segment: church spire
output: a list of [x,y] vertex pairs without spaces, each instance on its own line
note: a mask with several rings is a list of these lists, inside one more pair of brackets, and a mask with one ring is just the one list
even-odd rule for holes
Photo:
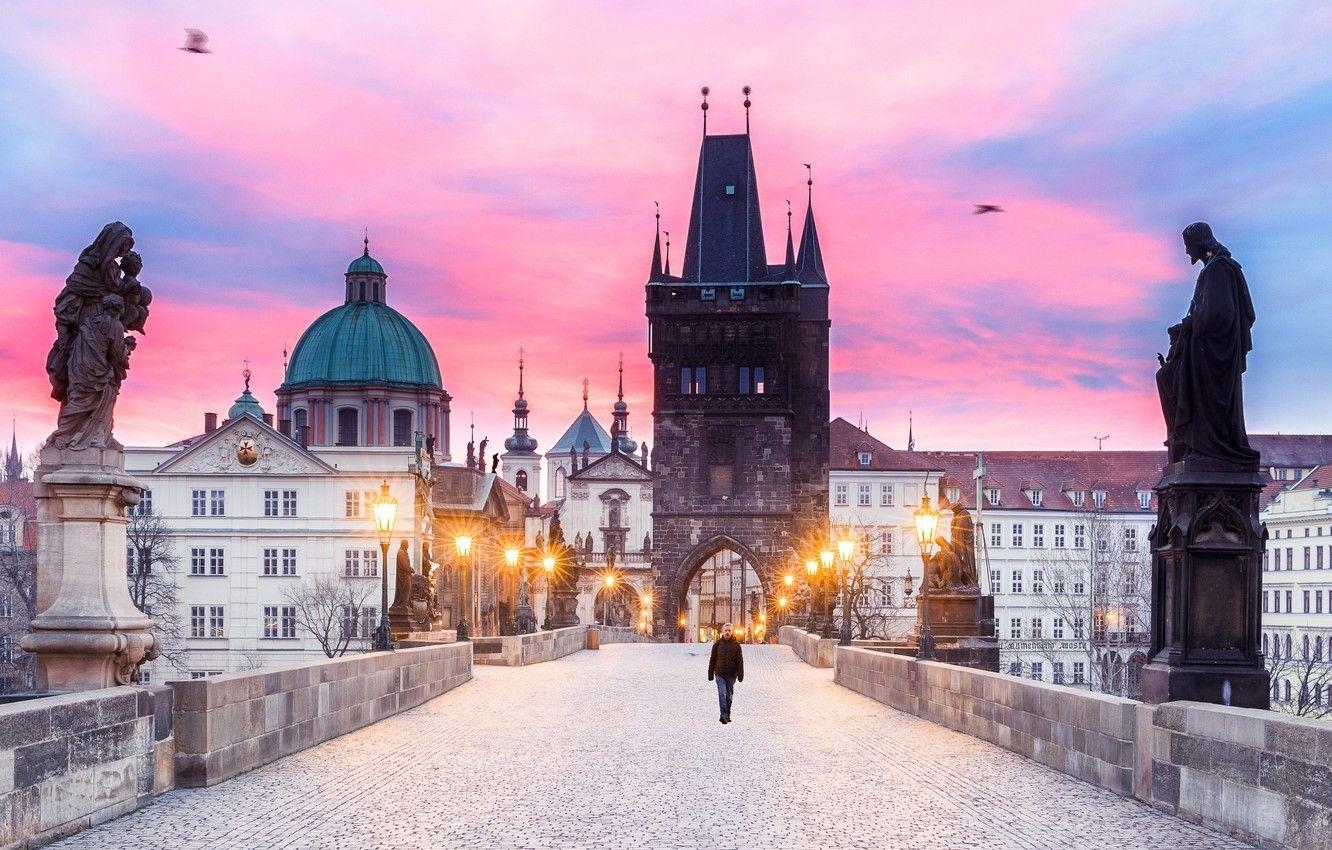
[[789,198],[786,202],[788,223],[786,245],[785,259],[784,280],[796,280],[796,262],[793,244],[792,221],[792,212]]
[[16,438],[16,416],[12,421],[11,447],[6,457],[4,468],[4,481],[9,482],[16,482],[22,479],[22,462],[18,450]]
[[813,285],[827,285],[827,281],[817,232],[812,204],[812,167],[810,163],[804,163],[807,170],[807,185],[808,197],[806,217],[797,260],[798,278],[802,284]]
[[913,430],[913,419],[912,412],[909,410],[909,423],[907,447],[908,451],[915,451],[915,444]]
[[656,220],[656,231],[653,254],[649,278],[649,282],[654,282],[662,279],[662,248],[661,241],[660,212],[659,203],[654,201],[656,208],[655,218]]
[[623,383],[623,351],[619,355],[617,400],[613,406],[613,419],[611,435],[612,451],[621,453],[631,457],[637,449],[637,443],[629,438],[628,421],[628,406],[624,400]]
[[530,410],[528,403],[524,397],[524,351],[520,347],[518,367],[518,391],[513,410],[514,419],[513,434],[504,441],[506,453],[533,453],[537,447],[537,441],[528,434],[528,417]]
[[666,238],[665,263],[664,274],[667,278],[671,275],[670,264],[670,248],[671,244],[669,231],[663,231]]
[[589,381],[586,377],[583,380],[583,395],[582,395],[584,407],[584,411],[588,411],[588,401],[589,395],[588,391]]

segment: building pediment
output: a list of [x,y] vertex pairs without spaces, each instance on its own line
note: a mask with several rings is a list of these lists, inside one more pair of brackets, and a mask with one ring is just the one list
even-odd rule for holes
[[154,470],[155,474],[273,474],[286,475],[333,474],[337,471],[264,422],[246,414],[228,422],[196,442]]
[[653,480],[653,475],[638,463],[618,454],[610,454],[598,459],[569,477],[571,481],[618,481],[649,482]]

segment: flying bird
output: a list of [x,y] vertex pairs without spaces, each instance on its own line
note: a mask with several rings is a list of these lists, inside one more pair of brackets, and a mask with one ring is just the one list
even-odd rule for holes
[[1001,206],[993,204],[973,204],[973,215],[980,215],[988,213],[1000,213],[1005,211]]
[[177,49],[199,54],[211,53],[207,46],[208,37],[203,31],[196,28],[186,28],[187,37],[185,45]]

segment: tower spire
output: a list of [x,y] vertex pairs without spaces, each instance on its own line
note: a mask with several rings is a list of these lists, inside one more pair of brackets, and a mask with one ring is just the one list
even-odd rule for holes
[[908,447],[908,451],[915,451],[915,444],[913,430],[913,415],[911,411],[909,411]]
[[4,470],[4,481],[9,482],[15,482],[22,479],[22,464],[17,447],[16,432],[16,417],[11,417],[11,447],[5,461]]
[[537,441],[528,434],[528,416],[530,411],[528,403],[524,397],[524,377],[525,355],[524,349],[520,347],[519,352],[518,370],[519,376],[517,398],[514,403],[513,412],[514,419],[513,434],[505,440],[506,458],[509,453],[517,453],[528,454],[534,452],[537,446]]
[[369,246],[368,233],[368,225],[365,229],[364,238],[364,251],[363,256],[369,257],[369,251],[368,244]]
[[796,275],[796,261],[794,252],[794,248],[792,228],[792,212],[789,198],[786,202],[787,208],[788,228],[786,244],[784,280],[794,280]]
[[707,99],[710,93],[709,87],[705,85],[701,88],[700,92],[703,99],[701,104],[701,108],[703,121],[703,136],[707,137],[707,113],[709,106]]
[[655,216],[656,224],[656,233],[655,237],[652,261],[649,279],[650,282],[660,280],[662,276],[662,255],[661,244],[660,207],[659,202],[653,201],[656,208]]
[[589,382],[586,376],[583,380],[583,395],[584,411],[588,411],[588,400],[589,396],[588,391]]
[[523,379],[524,365],[524,350],[520,346],[519,355],[519,362],[518,366],[519,374],[518,399],[524,399],[524,383]]
[[623,350],[619,354],[618,370],[619,376],[617,395],[617,400],[613,406],[612,429],[611,433],[612,443],[612,451],[632,457],[637,448],[637,443],[629,438],[628,413],[628,406],[624,400],[623,383]]
[[664,275],[669,277],[671,273],[670,268],[670,235],[669,231],[663,231],[666,238],[666,245],[665,260]]
[[802,284],[813,285],[828,285],[817,233],[812,203],[812,164],[804,163],[807,170],[807,212],[797,259],[798,279]]
[[622,402],[624,397],[623,388],[623,351],[619,351],[618,374],[618,381],[617,400]]

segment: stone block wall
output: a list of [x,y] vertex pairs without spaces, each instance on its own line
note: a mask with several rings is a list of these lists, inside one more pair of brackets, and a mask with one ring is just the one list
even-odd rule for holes
[[167,687],[122,687],[55,696],[0,705],[0,848],[33,847],[56,840],[136,809],[173,786],[172,690]]
[[477,638],[473,640],[475,664],[498,666],[524,666],[555,660],[586,648],[588,629],[598,629],[600,643],[627,643],[651,641],[647,637],[628,627],[615,627],[581,625],[548,631],[540,631],[525,635]]
[[287,755],[410,709],[471,679],[472,644],[463,642],[404,649],[389,653],[371,653],[293,667],[227,675],[175,683],[176,783],[182,787],[209,786]]
[[835,649],[834,681],[891,707],[990,742],[1088,782],[1143,801],[1175,815],[1266,848],[1310,850],[1332,847],[1332,721],[1303,719],[1270,711],[1185,702],[1154,705],[978,670],[855,647]]
[[778,642],[783,645],[791,646],[796,655],[808,665],[820,668],[829,668],[833,666],[834,650],[837,643],[836,639],[825,639],[797,627],[788,625],[779,627]]

